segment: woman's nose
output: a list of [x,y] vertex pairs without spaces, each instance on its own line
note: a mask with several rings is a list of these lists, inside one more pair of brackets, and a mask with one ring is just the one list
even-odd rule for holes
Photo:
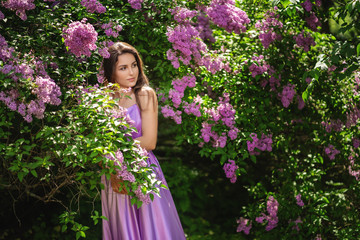
[[133,75],[134,71],[132,68],[129,68],[129,74],[132,75]]

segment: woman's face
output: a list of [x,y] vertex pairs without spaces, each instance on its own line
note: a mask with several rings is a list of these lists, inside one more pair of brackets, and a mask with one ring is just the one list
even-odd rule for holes
[[135,86],[138,79],[139,71],[139,69],[135,58],[133,54],[129,53],[125,53],[119,56],[118,55],[118,59],[115,65],[115,68],[113,77],[114,83],[118,83],[121,88],[126,88],[133,87]]

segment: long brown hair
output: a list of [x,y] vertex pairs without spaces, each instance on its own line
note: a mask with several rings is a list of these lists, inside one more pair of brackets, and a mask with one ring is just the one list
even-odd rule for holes
[[114,81],[113,76],[115,67],[118,60],[118,56],[122,55],[123,54],[128,53],[132,54],[135,58],[138,66],[139,72],[138,78],[135,86],[133,87],[136,99],[136,101],[139,105],[138,97],[138,93],[141,89],[141,88],[145,86],[149,86],[149,82],[147,77],[144,73],[143,68],[143,63],[138,52],[134,47],[127,43],[123,42],[117,42],[108,48],[108,52],[110,53],[110,57],[108,58],[104,58],[103,60],[102,67],[104,72],[104,76],[105,80],[109,82],[114,83]]

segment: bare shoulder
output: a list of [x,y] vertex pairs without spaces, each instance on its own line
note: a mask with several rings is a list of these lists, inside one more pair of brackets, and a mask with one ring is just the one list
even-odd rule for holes
[[138,95],[139,97],[152,98],[156,98],[156,94],[154,90],[150,87],[148,86],[144,86],[146,87],[143,87],[139,90]]
[[151,87],[147,87],[147,86],[141,88],[138,93],[138,99],[143,110],[152,109],[154,110],[157,109],[157,97],[155,92]]

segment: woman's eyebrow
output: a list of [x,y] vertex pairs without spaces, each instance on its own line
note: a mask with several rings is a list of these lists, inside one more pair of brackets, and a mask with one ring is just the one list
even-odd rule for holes
[[[124,65],[118,65],[118,67],[127,66],[127,64],[122,64]],[[132,64],[137,63],[136,59],[135,61],[130,64]]]

